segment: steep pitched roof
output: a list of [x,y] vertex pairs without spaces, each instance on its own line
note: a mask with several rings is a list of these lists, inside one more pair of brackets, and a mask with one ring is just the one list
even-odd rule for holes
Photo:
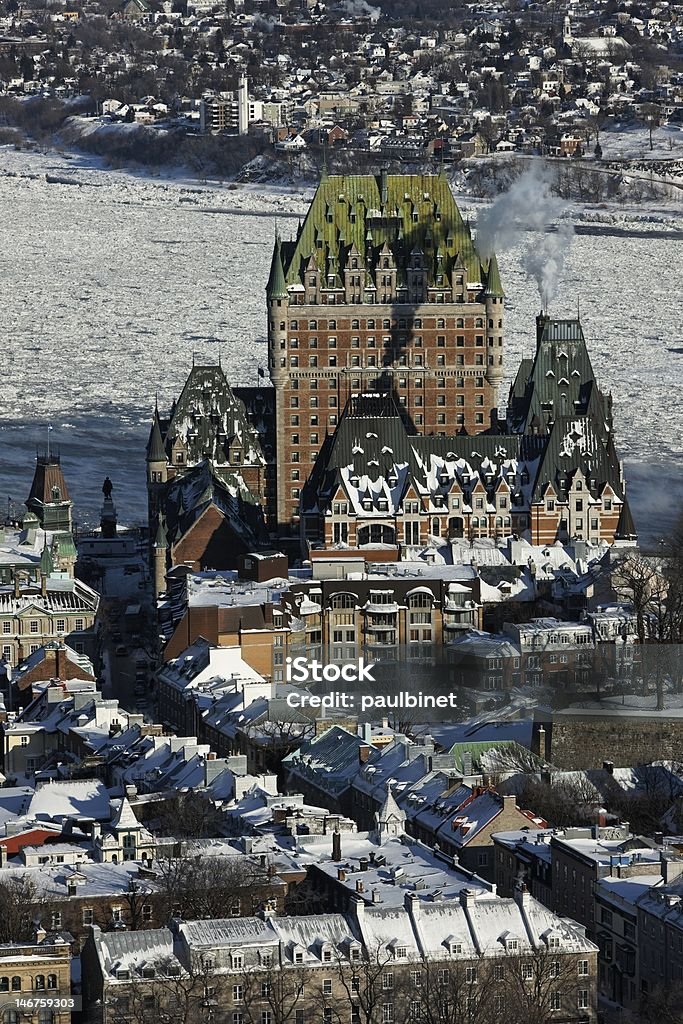
[[159,409],[155,408],[153,422],[147,447],[147,461],[152,462],[166,462],[166,453],[163,442],[160,426],[160,420],[158,410]]
[[326,274],[330,257],[334,258],[338,271],[345,267],[348,254],[354,246],[359,254],[371,255],[371,265],[387,243],[399,266],[405,265],[411,252],[417,248],[425,253],[428,269],[435,271],[437,253],[441,251],[444,272],[448,273],[456,264],[466,268],[469,282],[483,282],[484,274],[468,225],[464,222],[445,175],[329,175],[321,180],[296,241],[281,244],[286,284],[302,284],[304,271],[312,255],[318,269]]
[[216,365],[198,366],[192,367],[185,384],[168,420],[159,422],[166,460],[171,454],[172,445],[178,440],[185,449],[187,465],[197,464],[208,458],[221,473],[230,471],[230,449],[236,447],[242,450],[242,462],[248,464],[261,464],[265,462],[257,432],[250,423],[243,403],[232,390],[221,367]]

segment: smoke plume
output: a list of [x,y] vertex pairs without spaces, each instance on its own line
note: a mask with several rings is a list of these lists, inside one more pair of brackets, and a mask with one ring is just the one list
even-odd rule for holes
[[477,247],[482,257],[487,258],[495,251],[499,252],[521,243],[524,248],[523,263],[528,276],[536,280],[543,308],[555,297],[573,236],[573,226],[563,218],[567,205],[551,193],[550,181],[544,166],[535,162],[512,185],[507,192],[498,197],[491,207],[478,218]]

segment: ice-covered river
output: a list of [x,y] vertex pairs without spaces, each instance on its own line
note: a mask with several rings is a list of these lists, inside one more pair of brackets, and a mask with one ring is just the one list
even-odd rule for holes
[[[163,407],[179,392],[192,361],[216,361],[220,349],[223,366],[233,383],[256,383],[258,366],[266,366],[264,293],[276,220],[285,238],[306,208],[307,193],[234,189],[218,185],[157,180],[97,169],[76,159],[20,153],[0,147],[0,358],[3,364],[0,397],[0,502],[23,501],[29,489],[35,445],[44,445],[47,422],[53,423],[52,443],[59,445],[80,520],[92,522],[99,508],[101,479],[110,474],[122,520],[141,521],[145,513],[144,448],[156,392]],[[619,450],[626,461],[636,515],[651,537],[662,531],[676,501],[683,500],[683,475],[677,465],[683,453],[683,341],[678,313],[683,249],[680,238],[659,237],[656,230],[635,235],[576,234],[551,314],[574,315],[580,298],[581,316],[598,380],[613,393]],[[537,294],[522,268],[524,243],[500,255],[501,274],[507,294],[506,362],[511,377],[522,354],[532,355]],[[660,512],[644,519],[645,500],[655,494]],[[48,183],[45,174],[81,184]]]

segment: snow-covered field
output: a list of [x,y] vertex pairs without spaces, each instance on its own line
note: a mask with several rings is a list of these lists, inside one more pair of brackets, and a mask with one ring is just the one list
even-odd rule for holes
[[[266,365],[264,294],[276,221],[284,238],[294,229],[311,193],[142,177],[98,169],[94,161],[0,149],[0,245],[2,389],[0,393],[0,501],[23,501],[29,489],[35,445],[44,445],[47,421],[53,422],[52,443],[58,444],[81,519],[92,522],[99,506],[101,479],[110,474],[121,520],[141,520],[144,515],[144,447],[156,392],[163,408],[178,394],[192,361],[221,361],[232,383],[257,383],[257,367]],[[627,461],[627,476],[670,503],[676,464],[683,452],[683,414],[679,397],[683,380],[683,341],[678,313],[683,248],[677,211],[672,205],[654,209],[577,210],[585,226],[597,218],[601,234],[576,234],[551,314],[574,315],[578,301],[598,380],[613,391],[619,449]],[[531,235],[499,256],[507,296],[506,361],[511,377],[522,354],[531,355],[539,299],[522,266]],[[478,204],[463,196],[462,209],[476,216]],[[47,183],[45,174],[81,184]]]

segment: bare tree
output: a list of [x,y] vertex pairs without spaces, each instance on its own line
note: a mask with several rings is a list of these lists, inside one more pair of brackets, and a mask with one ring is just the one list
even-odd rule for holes
[[174,957],[161,957],[141,965],[128,982],[121,994],[110,996],[108,1000],[108,1018],[115,1024],[203,1024],[210,1020],[215,1024],[228,1020],[227,1014],[217,1013],[215,1007],[228,1001],[222,996],[226,980],[214,970],[211,959],[194,953],[188,963],[182,963]]
[[245,856],[203,856],[199,855],[164,859],[159,861],[159,872],[156,883],[160,891],[164,916],[191,919],[223,918],[227,916],[249,916],[264,906],[272,896],[273,887],[267,868],[256,859]]
[[558,1019],[558,1011],[567,1010],[576,1006],[577,958],[554,950],[544,944],[527,953],[506,957],[505,962],[498,965],[502,972],[502,977],[497,983],[504,1001],[506,1024],[545,1024],[549,1021]]
[[40,902],[37,889],[33,881],[25,875],[0,878],[0,943],[28,941],[32,936],[34,921],[39,916]]

